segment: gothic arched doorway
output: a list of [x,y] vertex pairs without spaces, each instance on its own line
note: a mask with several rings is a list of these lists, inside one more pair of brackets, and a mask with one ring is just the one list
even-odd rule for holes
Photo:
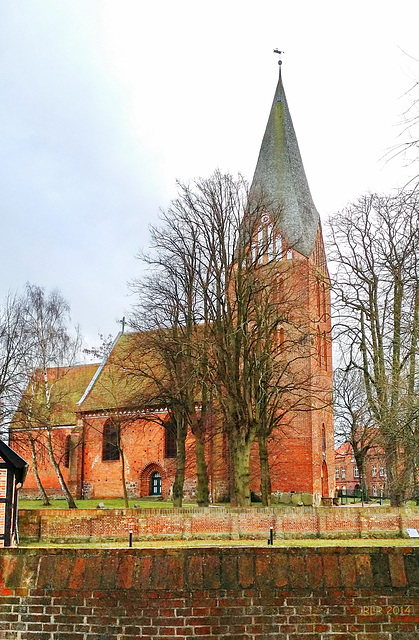
[[157,463],[153,462],[148,464],[140,473],[140,496],[162,496],[163,494],[165,473],[162,467]]

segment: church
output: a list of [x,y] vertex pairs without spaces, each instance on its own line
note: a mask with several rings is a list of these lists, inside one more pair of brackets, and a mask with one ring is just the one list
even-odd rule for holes
[[[321,382],[321,398],[319,402],[319,387],[306,390],[308,410],[296,411],[279,439],[272,434],[269,449],[272,495],[279,497],[304,496],[304,504],[330,503],[335,489],[331,338],[330,287],[320,219],[312,199],[285,94],[280,65],[280,74],[255,170],[251,189],[262,189],[269,202],[281,202],[281,213],[275,220],[275,235],[280,241],[281,251],[276,258],[280,269],[287,265],[300,299],[300,322],[306,329],[304,369]],[[56,380],[55,391],[57,395],[48,431],[63,478],[75,498],[110,498],[122,496],[121,474],[125,476],[128,495],[134,499],[149,496],[170,498],[176,467],[176,440],[166,407],[135,406],[135,381],[120,378],[117,364],[132,356],[137,334],[121,332],[116,338],[112,348],[101,364],[84,365],[52,370],[47,374]],[[62,495],[56,471],[50,461],[44,428],[34,428],[17,412],[10,431],[10,444],[23,458],[35,460],[37,474],[31,462],[23,495],[39,497],[39,479],[50,497]],[[229,466],[222,429],[206,444],[205,455],[208,469],[210,498],[214,503],[229,499]],[[193,500],[196,489],[196,471],[193,454],[194,442],[192,434],[187,434],[184,497]],[[256,496],[260,488],[260,473],[256,441],[251,450],[251,490]],[[259,232],[262,238],[264,224],[271,219],[267,210],[260,220]],[[119,431],[114,427],[117,422],[125,426]]]

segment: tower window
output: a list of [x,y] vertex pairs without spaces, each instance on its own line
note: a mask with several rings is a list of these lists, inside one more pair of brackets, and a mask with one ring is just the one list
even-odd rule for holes
[[120,452],[119,448],[120,442],[120,431],[119,424],[113,421],[114,420],[110,420],[105,423],[103,431],[102,456],[102,461],[115,461],[119,460],[120,456]]

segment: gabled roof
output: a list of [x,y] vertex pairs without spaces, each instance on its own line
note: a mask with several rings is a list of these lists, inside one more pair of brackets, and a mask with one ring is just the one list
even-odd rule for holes
[[[153,381],[153,375],[157,377],[162,365],[158,361],[158,356],[154,341],[150,339],[154,332],[137,333],[120,333],[117,337],[107,358],[102,363],[79,401],[77,409],[78,412],[87,412],[123,408],[127,409],[153,405],[153,399],[157,397],[158,391]],[[150,371],[149,377],[140,373]]]
[[278,212],[277,228],[288,244],[308,258],[311,254],[315,244],[320,218],[312,199],[286,98],[281,75],[280,75],[260,151],[252,183],[251,192],[266,199],[268,208]]
[[16,478],[17,482],[23,483],[27,473],[28,467],[28,463],[9,447],[5,442],[0,439],[0,458],[6,463],[8,467],[12,467],[14,471]]
[[[51,404],[52,408],[51,415],[47,417],[51,425],[75,425],[77,404],[100,364],[89,364],[65,367],[54,367],[47,370],[51,393]],[[38,401],[40,408],[43,404],[42,385],[43,375],[41,371],[36,370],[22,397],[21,401],[11,424],[11,429],[20,428],[27,426],[28,410],[33,414],[33,405]]]

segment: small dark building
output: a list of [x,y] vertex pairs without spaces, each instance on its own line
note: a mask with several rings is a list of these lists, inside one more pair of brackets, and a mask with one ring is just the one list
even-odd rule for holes
[[0,547],[6,547],[13,546],[18,543],[17,526],[18,491],[22,486],[26,476],[28,468],[28,464],[4,442],[0,439]]

